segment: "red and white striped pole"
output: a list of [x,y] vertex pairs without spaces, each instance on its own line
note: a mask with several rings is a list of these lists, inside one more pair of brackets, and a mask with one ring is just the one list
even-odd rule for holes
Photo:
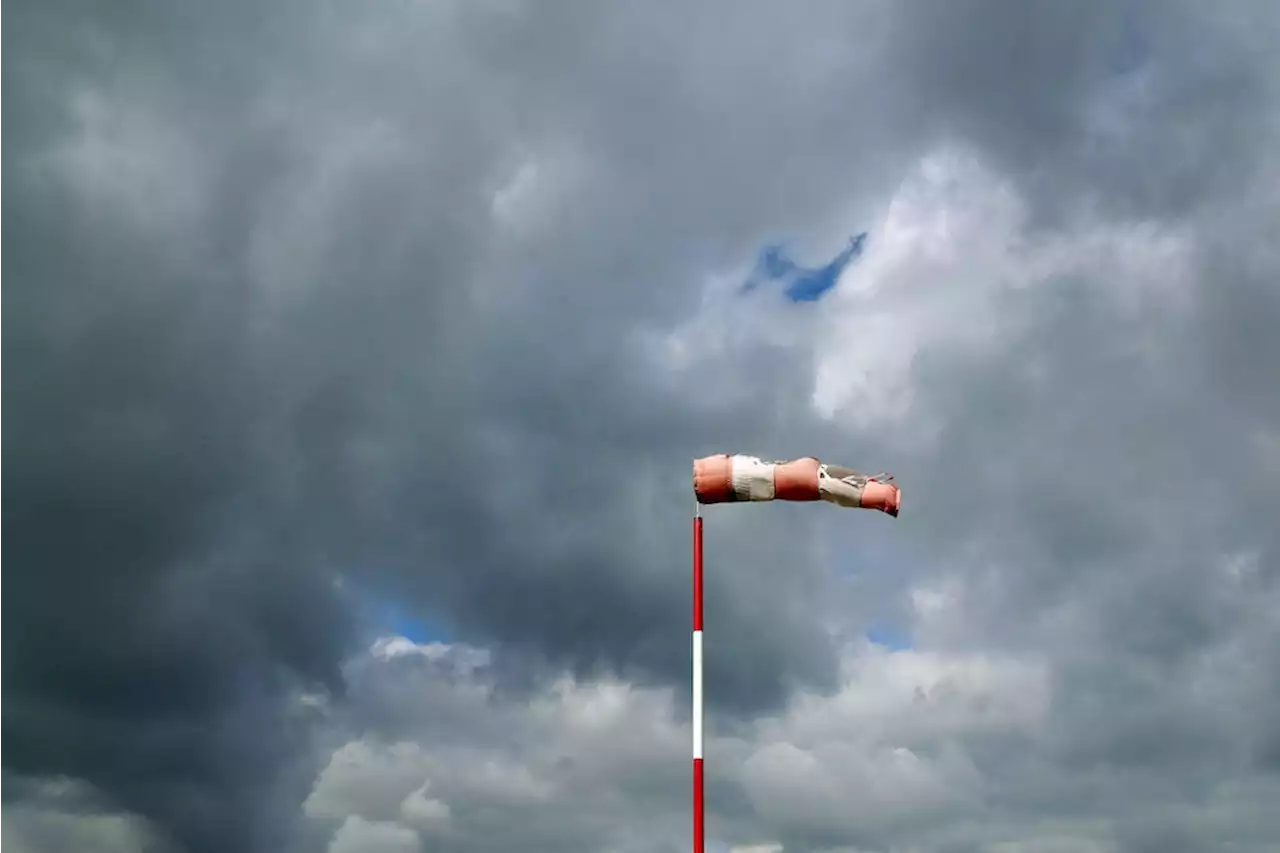
[[693,853],[704,853],[704,778],[703,755],[703,662],[702,658],[703,598],[703,520],[698,506],[695,510],[693,525],[693,596],[692,631],[692,736],[693,782],[692,814],[693,824]]

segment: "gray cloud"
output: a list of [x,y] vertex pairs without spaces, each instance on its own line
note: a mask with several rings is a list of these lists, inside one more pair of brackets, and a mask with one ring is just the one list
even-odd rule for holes
[[[891,819],[768,793],[785,770],[725,783],[719,830],[739,843],[890,849],[901,837],[940,851],[1061,835],[1132,849],[1274,840],[1276,828],[1253,798],[1271,785],[1280,754],[1277,598],[1277,289],[1277,17],[1269,4],[1078,4],[1066,12],[977,3],[676,6],[622,10],[502,3],[319,11],[309,4],[104,9],[38,3],[11,12],[4,270],[8,277],[10,602],[5,611],[6,771],[25,778],[76,777],[189,850],[402,847],[434,812],[428,797],[306,818],[335,738],[443,742],[473,723],[462,711],[423,731],[413,687],[359,674],[364,596],[392,598],[490,651],[508,758],[526,748],[521,707],[563,674],[622,677],[639,689],[686,689],[688,459],[721,449],[823,457],[897,472],[909,502],[898,522],[790,507],[716,514],[709,528],[709,695],[725,731],[795,710],[795,697],[846,687],[840,635],[893,616],[925,651],[1035,658],[1052,686],[1045,727],[1015,749],[999,731],[925,755],[946,783],[975,779],[980,798],[935,796],[942,823]],[[868,228],[868,253],[823,303],[793,309],[763,293],[737,302],[719,293],[763,241],[791,235],[816,259]],[[614,822],[682,827],[683,768],[673,747],[631,782],[622,759]],[[849,764],[813,770],[853,798],[903,736],[833,747]],[[455,816],[500,845],[535,843],[483,811]],[[593,830],[530,820],[558,850],[587,844]],[[731,754],[748,768],[800,759],[758,743]],[[326,716],[298,703],[309,692],[331,694]],[[636,707],[638,729],[667,712],[657,704]],[[369,792],[400,778],[376,761]],[[657,849],[642,833],[618,844]]]

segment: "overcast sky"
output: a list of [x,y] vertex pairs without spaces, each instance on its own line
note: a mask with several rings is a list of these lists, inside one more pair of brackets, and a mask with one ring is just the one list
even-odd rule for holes
[[689,849],[689,461],[714,451],[821,459],[896,476],[905,493],[901,518],[811,504],[714,508],[707,514],[708,835],[713,853],[1249,853],[1280,848],[1280,135],[1280,5],[1264,0],[657,2],[618,4],[486,0],[14,2],[4,40],[5,508],[10,595],[3,607],[3,843],[7,853],[664,853]]

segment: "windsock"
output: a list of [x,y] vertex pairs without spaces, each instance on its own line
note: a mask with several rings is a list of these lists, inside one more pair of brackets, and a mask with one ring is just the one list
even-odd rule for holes
[[880,510],[894,517],[898,516],[901,490],[890,482],[893,477],[882,474],[868,476],[853,469],[822,463],[816,458],[808,457],[787,461],[767,462],[752,456],[719,454],[695,460],[693,464],[693,487],[698,504],[709,504],[746,501],[813,501],[824,500],[844,507]]

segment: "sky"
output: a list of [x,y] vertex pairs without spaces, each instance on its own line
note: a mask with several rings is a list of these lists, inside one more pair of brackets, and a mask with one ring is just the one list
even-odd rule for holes
[[3,179],[5,419],[3,492],[10,595],[3,606],[2,841],[7,853],[489,853],[662,853],[689,849],[689,462],[717,451],[820,459],[895,476],[905,495],[900,518],[812,505],[713,507],[706,512],[707,837],[713,853],[1255,853],[1280,846],[1280,103],[1280,6],[1263,0],[1020,3],[1010,0],[577,4],[526,0],[164,3],[6,3]]

